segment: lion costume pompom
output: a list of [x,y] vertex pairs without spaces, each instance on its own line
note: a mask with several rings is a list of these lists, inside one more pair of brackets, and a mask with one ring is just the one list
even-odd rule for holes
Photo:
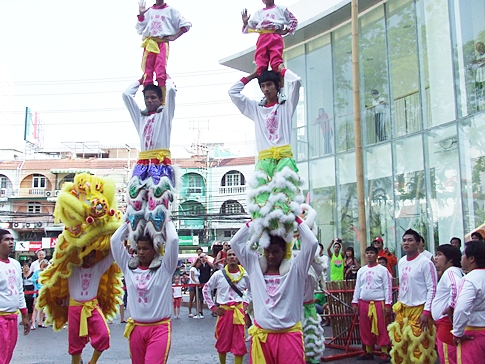
[[[109,254],[111,236],[121,224],[121,214],[117,209],[116,194],[116,184],[110,179],[97,177],[85,173],[76,175],[73,183],[65,183],[58,197],[54,214],[56,222],[61,222],[65,225],[65,229],[59,236],[51,264],[40,276],[40,282],[44,285],[40,291],[37,305],[39,309],[44,309],[47,316],[47,323],[52,323],[54,330],[61,330],[66,323],[68,316],[68,307],[57,302],[59,298],[64,299],[69,297],[68,279],[72,272],[72,267],[81,265],[84,256],[88,255],[91,251],[96,250],[96,263]],[[114,262],[103,275],[100,281],[97,296],[98,301],[106,318],[110,319],[115,316],[123,293],[120,268]]]

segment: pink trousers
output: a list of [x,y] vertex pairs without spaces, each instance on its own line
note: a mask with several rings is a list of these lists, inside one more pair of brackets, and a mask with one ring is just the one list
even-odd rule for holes
[[461,342],[461,347],[462,348],[458,347],[457,352],[457,362],[461,364],[476,364],[484,362],[485,354],[485,329],[475,330],[469,330],[465,329],[464,334],[474,337],[472,340],[465,340]]
[[158,45],[161,52],[157,54],[144,50],[142,64],[142,69],[143,73],[142,82],[144,86],[154,83],[154,77],[157,81],[159,86],[166,86],[167,74],[166,70],[169,51],[169,47],[168,43],[164,42],[159,42]]
[[244,356],[247,352],[244,334],[244,325],[233,323],[234,311],[232,310],[226,310],[224,316],[218,316],[215,329],[216,342],[215,347],[218,353],[225,353],[230,352],[237,356]]
[[457,364],[457,347],[443,342],[437,338],[436,341],[440,363],[445,364]]
[[377,336],[371,332],[372,326],[372,321],[368,316],[370,301],[359,300],[359,326],[362,342],[365,346],[373,346],[376,344],[381,347],[391,346],[391,343],[387,329],[384,311],[384,301],[374,301],[377,313],[378,331],[379,334]]
[[[303,340],[303,336],[302,332],[288,332],[279,334],[275,333],[269,333],[265,343],[261,343],[262,350],[267,364],[280,364],[284,363],[297,364],[305,364],[305,357]],[[250,364],[259,364],[254,362],[251,354],[250,359]]]
[[0,317],[0,364],[6,364],[10,363],[17,341],[18,333],[18,314],[10,314],[1,316]]
[[268,69],[268,65],[270,65],[272,70],[277,71],[279,65],[283,63],[283,59],[284,41],[281,35],[274,33],[268,33],[264,34],[260,34],[257,41],[255,53],[255,61],[257,69],[257,74],[260,75],[262,71]]
[[110,346],[110,334],[104,316],[99,313],[96,309],[92,311],[92,316],[87,319],[88,327],[88,336],[79,337],[80,317],[83,306],[69,306],[68,317],[68,351],[70,355],[76,355],[81,354],[89,340],[94,349],[101,352],[108,349]]
[[130,348],[132,364],[163,364],[167,363],[171,344],[171,338],[172,324],[170,323],[151,326],[135,326],[130,336]]

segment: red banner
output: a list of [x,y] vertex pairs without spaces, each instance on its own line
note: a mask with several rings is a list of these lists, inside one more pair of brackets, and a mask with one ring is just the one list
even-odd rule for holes
[[29,251],[36,251],[40,249],[42,249],[42,242],[40,241],[33,241],[29,242]]

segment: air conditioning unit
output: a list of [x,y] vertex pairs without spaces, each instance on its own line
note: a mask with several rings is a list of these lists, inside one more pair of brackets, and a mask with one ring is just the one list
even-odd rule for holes
[[45,191],[45,197],[51,197],[52,196],[52,192],[50,191]]
[[13,223],[13,228],[20,228],[20,223],[16,222]]
[[26,228],[30,228],[31,227],[31,223],[28,222],[24,224],[25,229]]
[[55,197],[59,197],[58,196],[61,191],[62,190],[55,190],[54,195]]
[[38,228],[42,228],[43,227],[43,223],[42,222],[38,222],[34,225]]

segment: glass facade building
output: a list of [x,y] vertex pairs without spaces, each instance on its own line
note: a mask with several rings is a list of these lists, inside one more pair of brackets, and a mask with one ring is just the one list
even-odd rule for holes
[[[400,253],[400,239],[405,229],[414,228],[425,237],[430,251],[434,252],[434,246],[448,242],[453,235],[462,238],[485,222],[485,2],[481,0],[391,0],[387,1],[360,1],[359,18],[360,99],[364,163],[365,199],[368,241],[377,236],[383,236],[386,245]],[[286,44],[284,64],[303,78],[300,102],[294,116],[293,131],[293,151],[304,182],[305,193],[310,192],[312,206],[317,210],[320,240],[326,244],[336,235],[359,250],[351,46],[350,1],[344,1],[333,11],[315,20],[322,29],[310,37],[305,35],[311,23],[299,29],[292,44]]]

